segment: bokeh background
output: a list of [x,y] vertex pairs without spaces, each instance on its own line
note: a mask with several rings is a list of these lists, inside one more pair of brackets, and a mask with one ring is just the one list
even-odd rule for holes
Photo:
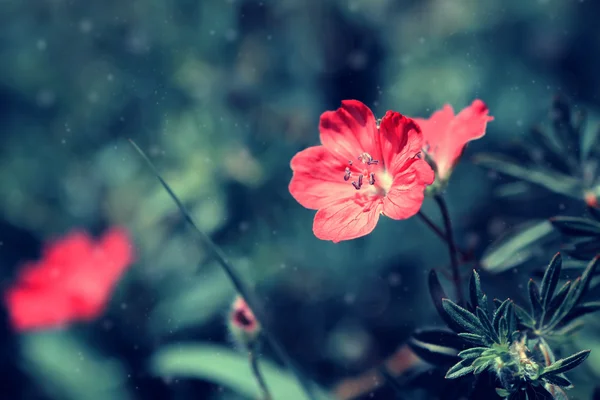
[[[103,317],[90,324],[77,324],[61,330],[14,334],[4,316],[1,323],[1,399],[243,399],[216,379],[168,378],[153,370],[153,357],[165,347],[196,343],[234,349],[224,322],[235,292],[224,273],[195,240],[176,207],[126,139],[133,138],[147,153],[204,230],[221,246],[237,270],[262,298],[278,337],[309,377],[327,389],[378,364],[396,351],[415,328],[439,323],[426,291],[426,271],[444,267],[449,263],[444,245],[418,218],[400,222],[383,219],[369,237],[337,244],[317,240],[312,233],[313,211],[304,209],[289,196],[290,158],[299,150],[318,143],[318,116],[351,97],[365,102],[381,117],[390,108],[410,116],[426,117],[447,102],[460,110],[476,98],[484,99],[495,119],[485,138],[470,145],[446,192],[460,246],[481,254],[489,242],[523,220],[580,213],[585,205],[541,190],[514,197],[499,189],[508,181],[469,162],[476,152],[501,149],[526,136],[531,126],[545,120],[552,95],[562,93],[588,112],[592,127],[600,109],[600,36],[597,28],[600,3],[590,0],[200,0],[146,1],[0,0],[0,276],[6,288],[24,261],[38,258],[43,243],[79,227],[98,235],[111,225],[126,225],[136,242],[137,260],[122,279]],[[600,332],[592,317],[583,346],[595,346],[575,398],[590,399],[595,373],[600,373]],[[488,291],[499,296],[515,295],[526,281],[526,267],[482,279]],[[434,203],[426,200],[423,211],[439,222]],[[187,361],[219,368],[218,357]],[[556,247],[539,254],[544,263],[555,253]],[[276,360],[267,346],[263,357]],[[384,387],[377,398],[390,398]]]

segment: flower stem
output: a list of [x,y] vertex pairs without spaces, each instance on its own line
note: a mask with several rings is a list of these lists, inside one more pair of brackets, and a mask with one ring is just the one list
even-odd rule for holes
[[249,346],[249,360],[252,371],[255,378],[259,386],[262,393],[262,400],[272,400],[272,397],[269,391],[264,378],[260,370],[258,362],[258,356],[256,347],[255,343]]
[[452,280],[455,288],[455,292],[458,303],[462,305],[464,302],[462,287],[462,279],[460,274],[458,258],[458,254],[452,230],[451,221],[446,202],[441,194],[433,196],[438,205],[443,218],[445,228],[446,232],[446,236],[451,263]]
[[199,240],[206,248],[215,260],[219,263],[226,274],[239,294],[244,300],[253,313],[256,319],[262,327],[263,335],[279,358],[295,376],[307,396],[311,400],[316,400],[317,396],[311,383],[304,376],[280,343],[268,328],[266,314],[263,309],[255,294],[241,279],[231,264],[227,261],[225,256],[221,249],[217,246],[207,234],[200,230],[190,214],[176,195],[171,188],[161,176],[155,166],[144,152],[130,139],[130,142],[146,162],[164,188],[176,204],[180,212],[188,224],[193,228],[192,230]]
[[[426,215],[420,210],[418,213],[419,218],[441,239],[445,242],[449,242],[445,232],[439,227]],[[469,260],[469,254],[462,249],[456,247],[456,250],[461,257],[463,261]]]

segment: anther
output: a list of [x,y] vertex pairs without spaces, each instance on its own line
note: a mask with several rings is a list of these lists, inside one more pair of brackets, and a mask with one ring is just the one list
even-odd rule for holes
[[362,186],[363,180],[363,176],[361,173],[358,177],[358,183],[357,181],[353,181],[352,184],[355,188],[356,190],[360,190]]
[[369,181],[370,185],[374,185],[375,181],[375,175],[374,173],[370,173],[370,176]]
[[380,161],[371,159],[367,161],[367,165],[378,164],[378,162]]
[[353,164],[352,160],[349,160],[348,163],[351,167]]
[[351,171],[347,166],[345,169],[344,181],[348,181],[351,176]]

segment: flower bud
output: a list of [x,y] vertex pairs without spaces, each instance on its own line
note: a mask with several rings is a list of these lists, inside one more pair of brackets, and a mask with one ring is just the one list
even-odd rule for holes
[[228,317],[228,328],[235,341],[249,348],[255,341],[260,333],[260,326],[253,313],[245,301],[241,296],[236,296],[236,297],[231,307]]

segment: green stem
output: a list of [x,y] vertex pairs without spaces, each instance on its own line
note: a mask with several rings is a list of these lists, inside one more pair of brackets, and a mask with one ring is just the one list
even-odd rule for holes
[[[442,240],[447,243],[448,239],[445,232],[439,227],[427,216],[420,210],[418,213],[419,218]],[[457,248],[457,251],[463,261],[469,260],[469,255],[463,249]]]
[[233,267],[226,259],[222,251],[212,240],[208,235],[201,231],[187,210],[164,179],[160,175],[157,169],[145,153],[130,139],[129,141],[146,162],[164,188],[176,204],[184,218],[193,229],[194,233],[201,243],[206,247],[213,257],[221,266],[241,297],[244,299],[262,328],[263,334],[272,348],[281,360],[296,377],[300,385],[303,389],[310,400],[316,400],[317,398],[312,385],[304,376],[280,343],[268,328],[266,315],[254,293],[250,288],[248,288],[238,276]]
[[438,194],[433,197],[438,205],[443,218],[446,234],[447,241],[451,263],[452,280],[455,288],[456,297],[459,304],[464,305],[464,302],[462,286],[462,279],[460,273],[459,267],[458,254],[454,239],[452,228],[451,221],[446,202],[442,196]]
[[272,397],[269,391],[264,378],[260,370],[258,362],[258,357],[255,344],[251,344],[249,347],[249,360],[252,371],[255,378],[259,386],[263,396],[261,400],[272,400]]

